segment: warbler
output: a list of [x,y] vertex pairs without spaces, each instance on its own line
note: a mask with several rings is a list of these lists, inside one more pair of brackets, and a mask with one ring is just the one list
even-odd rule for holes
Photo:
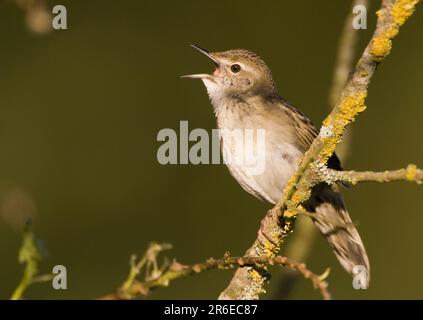
[[[237,49],[221,52],[211,52],[197,46],[192,46],[213,61],[216,70],[211,74],[195,74],[182,77],[201,79],[206,88],[221,132],[227,132],[232,130],[265,129],[265,165],[261,174],[251,174],[248,165],[240,161],[225,161],[231,174],[245,190],[260,199],[275,204],[280,200],[290,177],[294,174],[301,159],[319,133],[311,121],[300,111],[279,95],[269,67],[265,63],[257,54],[244,49]],[[321,183],[313,187],[310,199],[302,206],[315,216],[315,224],[329,243],[342,267],[351,274],[355,266],[364,267],[367,272],[367,283],[370,275],[369,260],[361,238],[345,207],[339,186]],[[227,135],[221,134],[220,138],[223,157],[240,158],[239,148],[234,148]],[[326,165],[331,169],[342,170],[339,158],[334,153]]]

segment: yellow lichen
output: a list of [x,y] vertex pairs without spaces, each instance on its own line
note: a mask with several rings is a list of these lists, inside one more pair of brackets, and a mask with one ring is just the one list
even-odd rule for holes
[[391,39],[386,32],[373,39],[371,48],[370,52],[373,57],[375,61],[380,61],[389,54],[392,47]]
[[[258,297],[259,294],[264,293],[266,292],[264,288],[262,287],[265,279],[260,272],[253,268],[250,268],[249,273],[248,271],[250,279],[254,282],[255,285],[251,286],[254,291],[253,295]],[[251,299],[251,297],[246,297],[249,299]]]
[[[364,102],[367,95],[367,91],[362,91],[355,95],[345,97],[341,102],[339,106],[339,112],[335,118],[330,121],[333,127],[333,131],[334,135],[330,137],[320,138],[323,144],[323,148],[319,155],[323,163],[325,163],[333,153],[337,145],[340,141],[340,138],[345,129],[347,125],[355,119],[356,115],[366,109]],[[324,123],[326,122],[327,118]]]
[[[297,190],[293,195],[292,194],[291,200],[294,206],[297,206],[310,197],[311,193],[311,191],[309,190],[302,192]],[[296,214],[295,213],[291,215],[291,217]]]
[[[397,35],[399,31],[399,27],[407,20],[407,18],[413,14],[415,6],[421,0],[397,0],[392,7],[390,11],[390,16],[391,14],[393,20],[389,27],[383,32],[374,38],[370,50],[374,61],[380,62],[384,58],[390,53],[392,46],[391,40]],[[378,11],[377,14],[379,18],[383,21],[385,18],[383,11]]]
[[323,125],[327,127],[330,127],[331,126],[332,118],[330,114],[323,122]]
[[298,211],[289,209],[285,211],[284,214],[285,217],[290,218],[294,217],[297,213],[297,212]]
[[296,175],[292,175],[288,181],[288,182],[285,188],[284,189],[284,194],[286,195],[289,191],[290,190],[296,185],[297,181],[297,177]]
[[397,0],[393,6],[391,10],[392,17],[394,18],[394,22],[400,26],[406,21],[408,17],[412,15],[415,7],[419,1],[420,0]]
[[[268,257],[272,257],[276,254],[278,249],[277,248],[273,243],[266,239],[263,244],[261,255],[261,256]],[[281,241],[277,240],[278,243],[281,243],[279,242]]]
[[[333,135],[324,137],[320,137],[320,143],[322,144],[322,148],[318,156],[319,161],[324,164],[334,152],[338,143],[340,142],[342,135],[347,125],[353,121],[358,114],[366,109],[365,100],[367,95],[367,91],[361,91],[356,94],[345,97],[340,103],[338,108],[338,112],[335,117],[328,116],[324,122],[324,126],[330,125],[333,133]],[[296,206],[306,200],[310,197],[310,190],[303,192],[297,191],[292,196],[291,201]],[[295,215],[292,211],[287,211],[285,215],[291,217]]]
[[385,32],[387,37],[390,37],[388,38],[393,39],[399,32],[399,26],[397,25],[389,29]]
[[335,150],[336,146],[339,142],[340,138],[339,140],[338,136],[333,136],[335,137],[325,138],[324,145],[324,146],[320,153],[320,158],[321,158],[320,162],[323,164],[325,164]]
[[406,179],[409,181],[414,181],[416,177],[417,171],[417,166],[413,164],[411,164],[407,166],[406,171]]
[[[278,242],[280,242],[281,238],[280,240],[280,233],[276,231],[274,231],[270,233],[270,236],[275,240]],[[276,249],[277,251],[277,248],[273,248]]]
[[341,113],[342,121],[342,125],[344,126],[353,120],[357,114],[365,110],[366,108],[365,104],[364,103],[367,95],[367,91],[362,91],[354,95],[346,97],[341,103],[339,107],[339,109]]
[[360,74],[359,72],[360,77],[367,77],[368,76],[368,72],[364,69],[360,70]]
[[257,270],[253,269],[251,269],[250,274],[251,278],[254,280],[260,280],[262,279],[261,275]]

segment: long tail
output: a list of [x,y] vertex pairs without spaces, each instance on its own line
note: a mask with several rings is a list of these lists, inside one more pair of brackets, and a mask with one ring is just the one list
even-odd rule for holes
[[327,240],[332,248],[338,260],[345,270],[351,274],[362,271],[355,271],[363,269],[354,269],[355,266],[361,266],[357,268],[365,268],[367,286],[370,279],[370,266],[368,257],[364,246],[359,234],[350,217],[345,207],[342,196],[340,193],[326,185],[320,185],[314,190],[311,205],[316,214],[315,224],[323,235]]

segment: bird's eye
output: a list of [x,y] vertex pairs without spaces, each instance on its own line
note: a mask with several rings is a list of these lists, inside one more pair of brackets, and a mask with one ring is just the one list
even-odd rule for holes
[[238,64],[233,64],[232,66],[231,64],[231,68],[230,66],[232,72],[234,73],[238,73],[241,69],[241,66]]

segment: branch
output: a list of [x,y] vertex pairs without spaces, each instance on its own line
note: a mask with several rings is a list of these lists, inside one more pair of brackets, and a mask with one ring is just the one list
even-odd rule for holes
[[[157,257],[160,252],[169,248],[169,245],[163,244],[152,243],[144,256],[140,260],[136,265],[133,257],[131,260],[131,269],[128,278],[120,288],[115,293],[109,294],[101,298],[110,300],[133,299],[142,296],[147,296],[154,288],[167,286],[173,280],[197,274],[207,270],[226,269],[231,269],[235,267],[273,265],[285,266],[297,271],[302,274],[305,279],[309,279],[315,288],[319,290],[323,298],[326,300],[332,298],[327,288],[328,284],[325,280],[329,273],[329,269],[321,275],[315,274],[308,269],[304,263],[300,263],[293,261],[286,257],[278,256],[270,258],[266,257],[230,257],[227,252],[222,259],[209,258],[206,262],[199,263],[192,265],[183,265],[175,261],[168,266],[163,266],[159,268],[157,262]],[[153,270],[146,270],[145,278],[143,282],[136,280],[136,276],[140,273],[145,266],[148,268],[149,263],[153,268]]]
[[[337,103],[343,88],[348,79],[349,74],[353,67],[356,46],[360,29],[352,28],[352,24],[355,16],[353,9],[360,4],[368,9],[369,4],[367,0],[352,0],[351,7],[349,13],[346,18],[338,46],[332,79],[332,83],[329,92],[329,106],[331,110]],[[289,256],[298,261],[306,261],[314,243],[318,232],[313,223],[308,219],[301,219],[296,222],[296,231],[295,236],[290,242],[285,250],[285,255]],[[298,278],[298,273],[294,272],[286,272],[273,296],[277,299],[282,299],[289,296]],[[339,158],[344,161],[347,156],[350,148],[351,138],[351,129],[344,136],[342,143],[338,145],[336,151]]]
[[[246,256],[274,257],[279,251],[281,246],[286,238],[293,230],[297,208],[310,197],[312,187],[316,184],[315,164],[325,164],[342,138],[345,130],[366,107],[365,102],[368,86],[377,66],[390,52],[392,45],[392,40],[398,33],[400,28],[413,13],[418,0],[383,0],[381,9],[377,13],[378,18],[376,29],[343,90],[340,99],[337,104],[323,123],[320,133],[304,156],[296,172],[291,178],[284,191],[284,195],[271,211],[266,216],[262,222],[258,237],[251,248],[247,250]],[[229,285],[220,295],[218,299],[258,299],[260,293],[264,292],[263,286],[268,277],[264,268],[238,268]]]
[[[343,89],[348,79],[348,77],[353,67],[355,51],[356,46],[360,29],[356,29],[352,27],[353,20],[355,16],[353,9],[359,5],[369,8],[369,0],[353,0],[348,17],[346,18],[337,53],[334,71],[332,79],[332,83],[329,92],[329,103],[330,109],[334,108],[336,105]],[[352,136],[351,129],[344,134],[343,141],[337,147],[337,155],[342,161],[346,158],[349,152]]]
[[39,264],[41,260],[41,255],[38,247],[35,240],[34,234],[31,229],[31,223],[30,221],[26,223],[25,229],[23,235],[23,240],[22,245],[19,252],[19,262],[25,265],[24,272],[21,280],[19,284],[13,293],[10,299],[13,300],[20,300],[23,296],[28,287],[34,283],[39,282],[48,282],[53,278],[53,274],[38,275],[39,271]]
[[413,164],[409,164],[405,169],[401,169],[389,171],[376,172],[370,171],[338,171],[325,167],[319,170],[320,180],[329,183],[342,182],[354,185],[361,182],[379,182],[381,183],[395,181],[406,181],[415,182],[419,184],[423,183],[423,170],[418,168]]
[[347,81],[354,62],[353,60],[358,37],[358,33],[360,29],[356,29],[352,27],[352,23],[355,16],[352,9],[358,5],[364,6],[368,9],[368,0],[354,0],[352,3],[349,14],[345,21],[336,57],[335,67],[333,72],[332,83],[329,92],[329,104],[332,108],[336,106],[341,93]]

